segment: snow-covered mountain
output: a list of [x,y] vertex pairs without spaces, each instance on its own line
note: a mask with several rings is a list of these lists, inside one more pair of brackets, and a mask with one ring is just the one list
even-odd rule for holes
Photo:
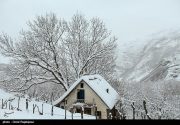
[[164,79],[168,80],[172,79],[178,81],[180,80],[179,72],[180,74],[180,37],[177,32],[173,32],[175,33],[162,34],[164,35],[158,37],[154,37],[154,39],[149,40],[145,46],[143,44],[142,47],[140,47],[144,49],[140,49],[139,53],[134,51],[134,57],[136,57],[131,59],[131,60],[135,60],[132,64],[133,66],[126,70],[121,76],[123,79],[133,81],[138,81],[136,82],[143,81],[149,81],[147,80],[155,81]]

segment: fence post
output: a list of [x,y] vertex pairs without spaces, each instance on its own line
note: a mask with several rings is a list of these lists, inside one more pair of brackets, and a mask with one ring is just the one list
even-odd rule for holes
[[7,109],[7,99],[5,102],[6,106],[5,109]]
[[97,119],[97,106],[95,104],[95,111],[96,121]]
[[9,110],[11,110],[11,102],[9,100]]
[[18,102],[18,106],[17,110],[19,110],[19,105],[20,101],[20,97],[19,95]]
[[76,111],[76,109],[73,105],[72,116],[72,120],[73,118],[73,116]]
[[43,115],[43,102],[42,105],[42,110],[41,114]]
[[73,119],[73,110],[75,109],[72,109],[72,121]]
[[51,115],[52,117],[53,115],[53,106],[52,104]]
[[7,109],[7,102],[9,101],[5,100],[5,102],[2,98],[2,109]]
[[26,99],[26,110],[28,110],[28,99]]
[[3,98],[2,100],[2,110],[3,108]]
[[64,105],[65,113],[65,120],[66,118],[66,98],[64,101]]
[[81,119],[83,119],[84,108],[85,107],[81,106]]
[[33,106],[33,113],[34,115],[36,105],[34,103]]

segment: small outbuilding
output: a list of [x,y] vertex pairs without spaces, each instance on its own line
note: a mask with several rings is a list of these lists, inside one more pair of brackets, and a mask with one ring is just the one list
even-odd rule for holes
[[80,78],[74,83],[72,85],[60,98],[56,100],[53,104],[54,105],[61,108],[68,110],[75,113],[82,113],[96,116],[96,118],[101,119],[105,119],[116,118],[118,112],[117,111],[115,108],[115,106],[119,99],[120,98],[119,95],[111,85],[101,76],[96,74],[97,75],[87,75],[83,76]]

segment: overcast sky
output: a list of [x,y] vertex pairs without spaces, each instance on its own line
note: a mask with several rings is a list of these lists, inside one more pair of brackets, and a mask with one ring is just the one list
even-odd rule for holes
[[[57,14],[57,16],[61,17],[68,20],[73,16],[77,11],[83,14],[89,18],[93,17],[97,17],[101,18],[112,32],[112,33],[118,37],[118,44],[121,46],[128,44],[132,41],[143,39],[154,33],[161,31],[167,30],[171,30],[175,29],[180,28],[180,0],[0,0],[0,32],[4,32],[8,33],[11,37],[17,37],[17,35],[21,29],[26,27],[26,21],[34,19],[38,15],[45,14],[49,12],[53,12]],[[0,64],[7,61],[4,57],[0,57]]]

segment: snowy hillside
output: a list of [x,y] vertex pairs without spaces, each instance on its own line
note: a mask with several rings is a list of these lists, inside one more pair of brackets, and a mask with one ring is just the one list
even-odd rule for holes
[[[29,98],[25,96],[24,98],[23,96],[19,99],[20,98],[16,95],[18,94],[10,94],[0,89],[0,119],[65,119],[65,110],[57,107],[53,107],[53,115],[51,115],[52,107],[52,105],[42,102],[38,102],[34,100],[28,100],[28,108],[26,111],[26,99]],[[33,113],[33,104],[38,106],[39,107],[39,111],[42,113],[42,105],[43,107],[43,114],[40,115],[38,111],[38,108],[36,108],[34,114]],[[73,119],[81,119],[81,114],[79,113],[74,113],[73,115]],[[95,119],[95,117],[93,116],[83,114],[83,119]],[[72,119],[72,112],[71,114],[68,110],[66,113],[67,113],[66,118],[68,119]],[[18,99],[19,101],[19,108],[18,107]],[[4,106],[2,106],[2,101],[4,104]]]
[[128,72],[129,68],[130,70],[132,66],[133,68],[134,63],[138,61],[135,59],[139,59],[137,58],[139,55],[139,54],[143,48],[145,44],[146,43],[141,40],[139,40],[137,41],[121,42],[120,42],[118,46],[117,53],[118,58],[117,59],[118,71],[119,75],[126,74],[126,72]]
[[155,81],[164,79],[169,80],[171,79],[180,80],[180,76],[178,75],[180,71],[180,65],[179,67],[180,61],[180,40],[177,34],[168,34],[167,36],[163,37],[162,36],[156,39],[150,40],[147,45],[144,46],[144,48],[139,55],[137,62],[129,69],[124,73],[122,77],[127,80],[134,81],[144,81],[148,80]]

